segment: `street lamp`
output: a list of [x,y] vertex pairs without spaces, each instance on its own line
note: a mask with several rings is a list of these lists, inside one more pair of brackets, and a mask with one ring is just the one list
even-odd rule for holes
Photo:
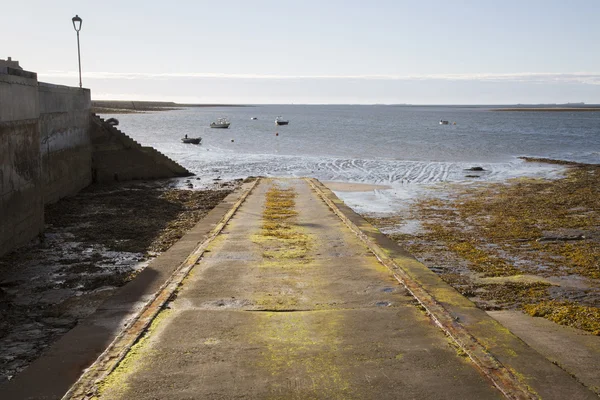
[[81,69],[80,45],[79,42],[79,31],[81,30],[82,20],[77,14],[76,16],[72,18],[73,27],[77,33],[78,58],[79,64],[79,85],[82,89]]

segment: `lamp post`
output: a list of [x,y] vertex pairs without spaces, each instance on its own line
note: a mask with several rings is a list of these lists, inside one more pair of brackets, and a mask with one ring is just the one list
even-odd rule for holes
[[79,31],[81,30],[82,20],[77,14],[76,16],[72,18],[73,27],[77,33],[78,58],[79,64],[79,85],[82,89],[81,69],[80,45],[79,42]]

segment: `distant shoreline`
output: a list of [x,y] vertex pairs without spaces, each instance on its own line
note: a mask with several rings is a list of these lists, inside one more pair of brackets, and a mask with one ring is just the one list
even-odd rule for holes
[[[254,107],[257,105],[237,104],[190,104],[170,102],[148,101],[97,100],[92,100],[92,112],[102,114],[115,114],[138,113],[176,110],[186,108],[229,107]],[[593,105],[589,106],[570,106],[558,105],[556,106],[515,106],[503,108],[491,108],[495,106],[489,106],[488,111],[515,112],[600,112],[600,106]],[[476,107],[481,108],[487,106],[483,105],[464,106],[462,105],[446,105],[449,107]],[[400,105],[408,107],[427,107],[431,105]]]
[[489,111],[498,111],[531,112],[572,112],[596,112],[600,111],[600,107],[522,107],[518,108],[504,108],[492,109]]
[[231,104],[183,104],[172,102],[142,101],[92,100],[91,108],[93,113],[108,114],[119,114],[144,112],[165,111],[175,110],[192,107],[251,107],[247,105]]

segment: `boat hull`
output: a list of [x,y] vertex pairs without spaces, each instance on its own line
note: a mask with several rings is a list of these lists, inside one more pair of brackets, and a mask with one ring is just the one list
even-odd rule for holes
[[223,129],[228,129],[230,125],[229,123],[225,124],[219,124],[211,123],[210,127],[212,128]]
[[200,138],[185,138],[181,139],[183,143],[188,144],[200,144],[200,143],[202,139]]
[[289,121],[276,121],[275,124],[278,125],[288,125],[289,123]]

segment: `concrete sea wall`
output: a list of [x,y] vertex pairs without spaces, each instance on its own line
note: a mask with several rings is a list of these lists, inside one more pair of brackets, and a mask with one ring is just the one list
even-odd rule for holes
[[4,67],[0,72],[0,255],[25,243],[44,229],[44,205],[54,202],[63,197],[74,194],[91,183],[91,143],[89,138],[91,101],[89,89],[74,88],[38,82],[36,73]]
[[74,194],[90,184],[92,179],[91,166],[92,147],[89,135],[90,125],[90,107],[91,103],[89,90],[55,85],[39,82],[40,115],[40,146],[42,166],[43,195],[45,203],[52,203],[63,197]]
[[35,73],[9,67],[0,67],[0,256],[23,244],[44,230],[44,205],[74,194],[94,182],[122,181],[134,179],[166,178],[191,175],[189,171],[152,148],[143,146],[90,112],[91,100],[90,90],[39,82]]
[[7,68],[0,72],[0,255],[26,242],[43,230],[44,218],[41,171],[38,87],[36,74]]

